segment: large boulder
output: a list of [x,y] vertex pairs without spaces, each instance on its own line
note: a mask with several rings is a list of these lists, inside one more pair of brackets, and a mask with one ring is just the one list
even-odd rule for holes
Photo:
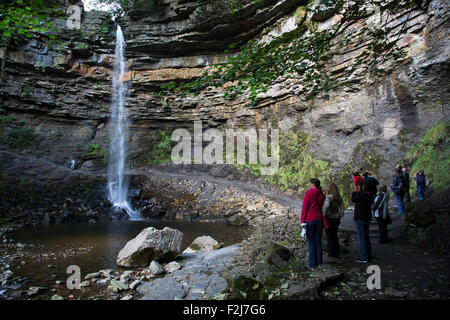
[[152,260],[162,261],[165,260],[172,260],[180,253],[183,235],[183,233],[178,230],[166,227],[162,230],[159,230],[152,227],[143,229],[134,239],[127,242],[127,244],[123,247],[119,253],[116,261],[118,266],[129,267],[145,267],[149,265]]
[[218,241],[209,236],[200,236],[195,239],[183,253],[194,253],[200,251],[211,251],[219,248],[220,245],[219,245]]

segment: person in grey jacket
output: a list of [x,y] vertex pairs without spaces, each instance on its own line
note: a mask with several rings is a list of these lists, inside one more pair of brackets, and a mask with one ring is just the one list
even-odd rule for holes
[[387,226],[391,221],[389,214],[389,207],[388,203],[389,199],[389,195],[387,191],[387,186],[383,185],[379,187],[379,194],[375,198],[374,203],[372,207],[374,213],[374,217],[378,222],[380,238],[379,243],[386,243],[389,241],[388,232]]
[[327,238],[328,252],[328,257],[339,258],[340,256],[340,248],[338,236],[338,230],[341,218],[344,214],[344,204],[338,190],[336,183],[331,183],[328,188],[322,209],[322,212],[327,219],[331,227],[325,230]]

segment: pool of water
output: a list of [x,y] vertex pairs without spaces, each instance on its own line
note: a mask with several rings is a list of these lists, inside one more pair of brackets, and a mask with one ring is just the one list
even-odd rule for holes
[[144,228],[151,227],[162,229],[166,226],[183,231],[182,251],[198,236],[208,235],[225,245],[235,244],[249,235],[250,229],[246,227],[230,226],[222,222],[211,223],[199,222],[144,220],[146,221],[116,221],[106,222],[61,224],[46,226],[40,226],[24,228],[10,235],[11,240],[26,245],[20,252],[22,256],[14,260],[11,269],[15,274],[28,279],[27,286],[34,285],[45,285],[54,284],[56,279],[65,281],[68,276],[65,271],[69,265],[79,265],[83,277],[88,273],[108,268],[117,269],[116,260],[117,254],[129,240],[133,238]]

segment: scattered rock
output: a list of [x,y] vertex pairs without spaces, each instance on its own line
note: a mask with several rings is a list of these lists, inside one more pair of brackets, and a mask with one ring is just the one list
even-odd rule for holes
[[143,274],[151,276],[155,276],[160,275],[164,273],[164,269],[158,262],[153,260],[148,268],[144,269],[142,272]]
[[215,249],[216,249],[219,244],[218,241],[209,236],[200,236],[195,239],[183,253],[193,253],[201,251],[211,251]]
[[173,261],[164,266],[164,270],[168,273],[171,273],[177,270],[181,269],[181,266],[178,262],[174,261]]
[[43,293],[43,292],[48,291],[48,288],[46,287],[29,287],[27,294],[28,296],[32,296]]
[[137,279],[133,281],[129,286],[130,289],[133,290],[137,288],[137,287],[141,282],[141,280]]
[[82,287],[88,287],[90,285],[90,281],[88,280],[81,282],[79,286]]
[[103,269],[105,270],[100,270],[99,273],[101,276],[106,278],[110,277],[111,273],[115,270],[111,269]]
[[129,281],[131,276],[134,272],[130,270],[127,270],[123,272],[120,277],[120,281],[125,283]]
[[120,291],[129,289],[129,287],[124,283],[118,280],[113,279],[110,281],[110,285],[108,286],[108,290],[111,289],[111,291],[115,292],[119,292]]
[[123,297],[119,300],[129,300],[133,299],[133,296],[131,295],[127,295]]
[[65,300],[63,299],[65,298],[60,295],[55,294],[55,296],[54,294],[51,298],[51,300]]
[[183,233],[175,229],[165,227],[162,231],[151,227],[143,229],[133,240],[128,241],[124,248],[119,253],[117,259],[117,263],[119,266],[130,267],[143,267],[148,266],[151,260],[167,260],[172,259],[180,253]]
[[97,278],[100,277],[100,272],[93,272],[95,273],[90,273],[85,276],[85,280],[89,280],[93,278]]

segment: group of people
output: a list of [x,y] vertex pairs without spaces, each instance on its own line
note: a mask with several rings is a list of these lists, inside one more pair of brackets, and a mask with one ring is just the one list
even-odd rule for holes
[[[319,179],[313,178],[310,182],[310,188],[305,194],[301,216],[301,237],[307,240],[309,253],[307,268],[313,270],[323,263],[322,246],[322,233],[324,228],[326,233],[329,257],[340,258],[340,248],[338,236],[338,229],[345,210],[343,200],[335,183],[330,183],[324,194]],[[382,185],[367,171],[360,175],[361,170],[354,170],[353,175],[353,190],[351,200],[354,204],[354,220],[357,228],[360,246],[360,255],[356,262],[361,263],[368,263],[372,258],[372,251],[369,232],[370,221],[374,218],[378,222],[379,234],[379,243],[389,243],[388,226],[392,221],[389,214],[389,207],[388,203],[390,195],[386,185]],[[403,214],[405,209],[405,202],[411,202],[409,193],[410,181],[408,170],[399,165],[394,169],[394,177],[390,189],[394,194],[397,204],[399,214]],[[417,187],[418,199],[424,200],[425,189],[430,184],[422,169],[412,177]]]

